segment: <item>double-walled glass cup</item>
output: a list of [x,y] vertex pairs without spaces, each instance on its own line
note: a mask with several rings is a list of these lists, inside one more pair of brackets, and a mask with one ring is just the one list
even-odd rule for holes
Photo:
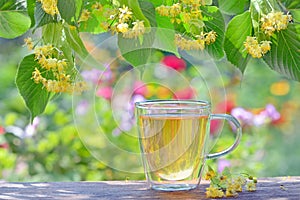
[[[196,188],[199,184],[206,159],[215,158],[226,154],[232,151],[238,146],[242,132],[240,124],[235,118],[230,115],[224,114],[211,114],[211,107],[209,102],[192,100],[153,100],[151,101],[138,102],[135,104],[138,127],[140,147],[146,176],[148,182],[151,188],[164,191],[171,191],[188,190]],[[217,153],[209,154],[207,150],[210,131],[210,121],[214,119],[224,119],[230,122],[235,127],[236,137],[235,141],[229,148]]]

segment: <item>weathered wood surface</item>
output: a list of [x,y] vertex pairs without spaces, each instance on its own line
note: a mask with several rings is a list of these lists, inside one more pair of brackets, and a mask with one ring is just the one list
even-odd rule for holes
[[[199,188],[190,191],[180,192],[161,192],[152,190],[148,188],[145,182],[141,181],[107,181],[103,182],[47,182],[43,183],[29,182],[12,183],[6,182],[0,182],[0,199],[8,199],[12,200],[19,199],[70,199],[70,200],[77,199],[205,199],[205,188],[208,187],[208,183],[206,182],[200,184]],[[250,192],[242,191],[236,199],[254,200],[259,199],[275,199],[279,200],[290,199],[300,200],[300,177],[280,177],[276,178],[270,178],[258,179],[257,192]]]

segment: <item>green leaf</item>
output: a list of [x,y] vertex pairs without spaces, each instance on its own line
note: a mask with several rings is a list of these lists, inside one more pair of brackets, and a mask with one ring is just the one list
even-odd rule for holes
[[128,39],[119,34],[118,37],[118,45],[122,54],[123,57],[130,63],[134,66],[136,67],[147,63],[152,53],[153,49],[153,43],[155,36],[155,31],[153,28],[150,33],[146,33],[142,36],[143,40],[142,44],[139,39],[140,38],[134,39]]
[[170,22],[169,18],[160,16],[161,15],[156,15],[156,19],[158,28],[156,29],[156,33],[155,40],[153,46],[154,47],[158,49],[172,53],[178,56],[179,58],[179,55],[177,47],[175,44],[175,32],[173,24]]
[[63,40],[62,34],[63,27],[62,23],[51,23],[44,25],[42,28],[42,34],[43,42],[46,44],[51,44],[58,47],[62,45],[61,44]]
[[[121,34],[118,37],[118,45],[122,54],[123,57],[130,63],[134,66],[137,66],[142,65],[147,63],[150,56],[151,56],[153,49],[153,43],[155,38],[156,30],[157,29],[151,29],[151,31],[136,39],[129,39],[123,38]],[[156,27],[157,26],[154,6],[150,2],[146,2],[142,1],[139,8],[143,11],[144,15],[142,16],[146,16],[148,20],[152,27]],[[142,37],[142,43],[140,40]]]
[[[155,14],[155,9],[153,10],[154,7],[152,3],[151,2],[134,0],[119,0],[121,6],[124,5],[128,6],[132,11],[135,17],[139,20],[144,22],[145,27],[150,27],[149,16],[150,15],[154,15],[154,19],[155,17],[154,12]],[[152,11],[148,13],[144,11]],[[149,10],[147,9],[148,7],[149,9]]]
[[249,3],[249,0],[218,0],[219,8],[221,11],[227,14],[234,15],[243,13],[245,10],[246,5]]
[[31,120],[32,122],[33,118],[42,113],[43,113],[48,102],[50,97],[50,93],[45,90],[42,85],[43,84],[37,84],[31,79],[32,75],[32,73],[36,67],[42,71],[42,70],[39,65],[36,60],[35,62],[34,55],[32,54],[25,57],[24,58],[19,65],[16,77],[16,84],[19,91],[19,92],[23,98],[27,107],[30,112],[31,116]]
[[[104,12],[99,12],[101,11],[95,9],[93,10],[92,11],[90,17],[87,21],[80,22],[79,29],[80,32],[88,32],[94,34],[98,34],[104,32],[106,32],[106,29],[103,29],[101,25],[102,22],[106,22],[106,19],[104,15],[103,16]],[[106,6],[104,6],[104,9],[108,7]]]
[[229,22],[227,29],[225,33],[224,49],[227,56],[227,58],[230,62],[236,66],[237,66],[243,73],[245,69],[250,57],[244,49],[244,45],[243,44],[247,37],[247,36],[251,36],[252,32],[252,23],[250,13],[248,11],[244,13],[236,16]]
[[147,19],[148,23],[150,23],[148,26],[145,22],[147,21],[144,21],[145,27],[148,27],[150,25],[152,27],[156,27],[157,25],[155,12],[155,8],[153,4],[151,2],[145,1],[140,1],[139,6],[140,4],[140,8],[143,14],[144,15],[139,17],[141,18],[136,17],[140,20],[143,21],[145,19]]
[[209,54],[215,59],[222,59],[220,58],[224,57],[223,44],[224,40],[225,24],[223,17],[221,13],[217,7],[213,6],[208,6],[204,8],[203,7],[203,11],[204,15],[210,19],[212,20],[204,21],[204,22],[208,30],[205,30],[208,32],[212,30],[216,32],[217,33],[217,37],[216,41],[212,44],[208,45],[206,49]]
[[84,45],[79,35],[79,33],[77,29],[71,29],[68,25],[64,25],[64,32],[66,36],[66,39],[69,44],[76,53],[82,58],[86,58],[89,54]]
[[[61,16],[67,23],[71,24],[77,20],[76,17],[76,9],[78,5],[76,5],[77,1],[78,0],[58,0],[57,5],[59,12]],[[79,8],[80,10],[80,7]]]
[[[300,81],[300,23],[288,24],[288,29],[279,32],[271,38],[272,45],[271,46],[271,51],[263,57],[266,62],[269,66],[272,69],[283,75],[287,76],[287,77],[295,80]],[[300,10],[295,10],[291,12],[291,13],[295,21],[300,22]]]
[[36,22],[35,25],[35,29],[40,27],[46,24],[51,23],[57,21],[49,14],[45,13],[45,12],[42,7],[42,4],[40,2],[36,2],[36,5],[34,14],[35,22]]
[[24,12],[25,8],[24,5],[22,1],[14,0],[1,0],[0,3],[0,10],[20,10],[18,11],[23,10]]
[[300,9],[300,0],[283,0],[282,2],[285,6],[286,8],[290,10],[291,9]]
[[34,9],[35,11],[36,0],[26,0],[27,2],[27,11],[29,18],[30,16],[31,22],[31,28],[35,26]]
[[20,36],[26,32],[30,27],[31,22],[28,16],[24,14],[24,12],[14,10],[16,11],[0,11],[0,37],[7,38],[9,39],[14,38]]

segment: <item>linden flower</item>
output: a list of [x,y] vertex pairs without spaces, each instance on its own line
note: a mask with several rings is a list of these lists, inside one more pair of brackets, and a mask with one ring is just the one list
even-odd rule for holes
[[32,38],[28,37],[29,38],[25,38],[24,41],[28,49],[29,50],[33,50],[34,44],[33,46]]
[[132,17],[132,13],[133,14],[127,6],[123,5],[123,7],[121,8],[119,8],[119,18],[121,22],[124,22],[128,20]]
[[128,30],[128,24],[126,23],[121,23],[117,25],[117,31],[123,33],[127,32]]
[[57,0],[39,0],[37,1],[41,2],[42,6],[42,8],[46,13],[51,15],[54,16],[54,15],[59,13],[57,6]]
[[181,5],[178,3],[174,4],[170,7],[169,13],[169,16],[174,17],[178,16],[179,14],[180,16],[181,10]]
[[246,186],[247,191],[254,192],[252,191],[256,191],[256,182],[255,184],[252,180],[251,182],[248,182]]
[[262,41],[260,45],[261,49],[263,54],[265,54],[269,51],[270,51],[271,48],[270,43],[271,45],[271,41]]
[[211,170],[209,170],[205,175],[204,179],[207,180],[211,180],[212,178],[216,176],[216,175],[215,171]]
[[205,43],[208,44],[214,43],[216,40],[217,35],[215,31],[211,31],[207,33],[205,37]]
[[206,188],[206,197],[209,198],[220,198],[224,197],[224,192],[221,190],[217,188],[210,185],[210,187]]
[[88,20],[91,16],[91,12],[86,9],[83,9],[81,15],[79,19],[79,22],[89,21]]
[[35,83],[39,83],[44,81],[45,78],[43,78],[40,71],[36,68],[35,69],[32,73],[32,79],[33,79]]
[[248,53],[254,58],[260,58],[265,54],[271,49],[270,43],[272,42],[268,41],[263,41],[259,44],[256,38],[257,37],[253,37],[247,36],[246,41],[244,43],[245,48]]
[[236,190],[236,186],[234,184],[230,183],[229,183],[225,193],[226,197],[234,197],[238,196],[238,193],[236,192],[240,192]]
[[159,15],[164,16],[169,16],[169,11],[170,7],[168,6],[162,5],[158,7],[157,6],[156,11],[157,11]]
[[92,9],[99,10],[97,11],[102,11],[103,10],[103,6],[98,2],[97,2],[92,5]]
[[145,33],[145,29],[144,22],[142,21],[138,21],[131,23],[134,25],[132,29],[132,30],[135,34],[135,36],[137,36],[141,35]]
[[261,28],[264,32],[265,34],[270,36],[276,31],[287,29],[288,23],[292,20],[292,16],[290,15],[285,15],[281,12],[272,12],[265,15],[263,16],[260,21],[261,21]]

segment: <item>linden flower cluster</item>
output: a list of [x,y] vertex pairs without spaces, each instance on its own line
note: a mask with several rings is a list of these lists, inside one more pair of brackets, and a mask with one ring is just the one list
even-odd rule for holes
[[108,21],[102,23],[101,26],[108,31],[112,31],[112,33],[121,33],[124,38],[136,38],[144,34],[146,30],[145,29],[144,22],[139,20],[135,19],[133,13],[130,8],[126,7],[128,6],[123,5],[123,6],[117,9],[113,9],[107,10],[104,14],[104,16],[107,16],[108,20]]
[[246,186],[246,190],[251,192],[256,191],[257,178],[253,177],[245,174],[236,176],[237,177],[233,177],[228,168],[225,169],[221,175],[216,173],[213,169],[209,167],[209,169],[204,178],[211,181],[210,185],[206,190],[206,194],[207,198],[215,198],[232,197],[236,197],[238,196],[238,192],[242,192],[243,190],[243,186]]
[[262,32],[263,30],[266,35],[270,36],[276,31],[280,31],[286,29],[287,29],[288,23],[293,20],[291,15],[284,15],[283,12],[272,12],[265,15],[263,16],[260,21],[261,21],[261,26]]
[[57,5],[57,0],[38,0],[36,1],[41,2],[42,6],[42,8],[46,13],[51,15],[53,16],[59,13]]
[[[71,80],[71,75],[67,74],[68,66],[68,62],[64,59],[58,59],[53,57],[59,50],[51,45],[45,45],[43,46],[38,46],[34,48],[35,60],[40,64],[41,68],[35,67],[32,73],[32,77],[33,81],[37,84],[42,84],[45,89],[49,92],[59,93],[62,92],[71,93],[75,92],[80,93],[87,89],[86,82],[79,82],[73,83],[72,78]],[[26,43],[33,40],[30,39],[26,39]],[[50,77],[52,78],[45,78]]]
[[200,8],[201,5],[205,5],[205,1],[203,0],[180,0],[179,2],[169,6],[162,5],[156,8],[156,11],[162,16],[166,16],[170,18],[172,23],[176,23],[180,24],[181,22],[186,23],[190,23],[191,21],[198,22],[202,22],[202,18],[203,18]]
[[269,51],[270,51],[271,47],[270,44],[272,43],[269,41],[261,41],[260,44],[256,38],[257,37],[251,37],[249,35],[244,43],[244,46],[247,52],[254,58],[260,58],[264,55]]
[[183,35],[177,34],[175,36],[175,43],[180,49],[185,50],[203,50],[205,47],[205,45],[208,45],[215,42],[217,36],[216,32],[212,31],[205,33],[201,32],[201,34],[194,37],[196,38],[195,40],[191,39],[187,39],[182,36]]
[[[260,25],[261,30],[263,31],[265,35],[270,36],[276,31],[279,31],[287,29],[288,23],[293,20],[291,15],[285,15],[281,12],[271,12],[266,15],[262,15],[264,16],[260,19],[261,24]],[[257,37],[252,37],[248,36],[245,41],[244,44],[246,51],[254,58],[260,58],[266,54],[267,52],[271,50],[270,41],[262,41],[259,43],[256,38]]]

